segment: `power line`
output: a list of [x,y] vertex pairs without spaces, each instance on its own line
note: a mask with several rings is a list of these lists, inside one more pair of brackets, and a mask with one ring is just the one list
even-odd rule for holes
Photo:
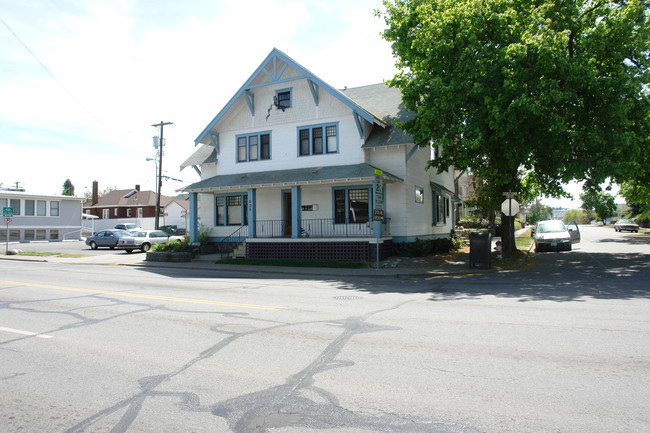
[[[107,132],[112,135],[116,135],[114,129],[108,128],[108,126],[103,123],[101,119],[94,115],[94,113],[90,110],[74,96],[74,95],[57,77],[38,57],[18,35],[13,30],[6,21],[0,17],[0,20],[14,37],[41,66],[61,87],[75,103],[81,107],[83,111],[90,115]],[[117,139],[123,141],[127,141],[122,137],[116,136]]]

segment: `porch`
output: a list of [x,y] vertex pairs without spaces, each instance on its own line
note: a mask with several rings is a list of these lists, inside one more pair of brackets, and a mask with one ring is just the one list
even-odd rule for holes
[[245,258],[276,259],[308,259],[350,261],[372,261],[376,259],[378,241],[380,245],[380,257],[384,258],[392,254],[392,239],[390,235],[390,219],[381,223],[381,237],[377,239],[373,222],[360,223],[338,222],[330,218],[300,220],[299,238],[291,237],[293,232],[290,222],[282,220],[263,220],[255,222],[255,237],[250,236],[249,225],[240,226],[229,236],[211,241],[211,247],[217,252],[224,254],[230,253],[236,249],[240,250]]

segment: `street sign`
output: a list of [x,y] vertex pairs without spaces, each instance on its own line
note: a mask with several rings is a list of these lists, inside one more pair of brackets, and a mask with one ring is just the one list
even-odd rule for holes
[[512,199],[507,199],[502,202],[501,207],[501,212],[507,216],[514,216],[519,212],[520,208],[519,204],[516,200]]
[[13,207],[3,207],[3,217],[13,217],[14,214]]
[[7,225],[11,223],[12,222],[12,218],[10,217],[4,217],[4,221],[6,225],[7,223]]

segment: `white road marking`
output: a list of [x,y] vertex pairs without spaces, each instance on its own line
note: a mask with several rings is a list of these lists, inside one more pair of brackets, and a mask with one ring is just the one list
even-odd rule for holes
[[53,336],[26,331],[19,330],[11,328],[1,327],[0,326],[0,331],[2,331],[19,334],[24,335],[33,336],[46,339],[53,338]]

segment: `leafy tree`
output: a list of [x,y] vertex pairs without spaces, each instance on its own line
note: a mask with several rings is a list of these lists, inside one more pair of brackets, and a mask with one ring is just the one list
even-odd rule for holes
[[63,184],[63,188],[62,195],[67,196],[74,196],[75,187],[74,186],[70,180],[71,179],[67,179]]
[[[110,192],[118,189],[118,188],[114,186],[110,186],[103,189],[104,190],[98,192],[98,197],[102,197],[109,193]],[[88,202],[92,200],[92,191],[88,190],[85,190],[84,193],[85,202]]]
[[[650,138],[650,103],[645,84],[649,82],[650,48],[649,1],[640,0],[596,2],[592,0],[561,1],[544,0],[384,0],[385,12],[379,13],[388,25],[382,36],[391,43],[399,71],[389,84],[402,90],[404,106],[418,115],[399,125],[421,146],[438,145],[442,147],[440,157],[429,162],[429,167],[440,171],[452,166],[460,169],[469,168],[487,183],[482,193],[491,198],[496,210],[503,191],[519,191],[521,202],[541,194],[552,196],[566,195],[561,185],[571,180],[591,180],[596,186],[609,177],[620,181],[650,171],[646,149]],[[511,223],[503,233],[512,236],[513,227]],[[504,240],[504,245],[511,248],[515,244]],[[503,218],[506,227],[513,218]]]
[[530,207],[526,219],[529,224],[535,224],[540,221],[550,219],[552,218],[552,208],[541,203],[541,202],[538,198]]
[[606,219],[612,217],[617,207],[614,196],[610,194],[600,191],[589,191],[580,195],[580,198],[583,203],[582,207],[586,210],[593,210],[598,218],[604,224]]
[[579,224],[588,224],[590,221],[589,215],[585,211],[577,209],[569,209],[565,214],[561,220],[566,224],[574,221]]
[[624,197],[627,203],[632,209],[632,214],[642,220],[650,220],[650,183],[642,183],[633,179],[632,181],[624,182],[620,187],[619,194]]

